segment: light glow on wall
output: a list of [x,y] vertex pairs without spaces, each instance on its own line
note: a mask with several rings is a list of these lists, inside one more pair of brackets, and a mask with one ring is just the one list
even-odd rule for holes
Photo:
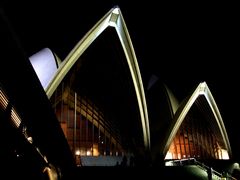
[[19,116],[16,112],[14,108],[12,108],[11,113],[11,118],[14,124],[17,128],[20,126],[21,120]]
[[219,156],[221,156],[223,160],[228,160],[229,159],[229,155],[226,149],[220,149],[218,150]]
[[8,99],[1,89],[0,90],[0,104],[4,110],[7,108],[9,101]]
[[79,156],[80,155],[80,151],[78,150],[76,150],[75,155]]
[[[14,107],[10,107],[11,109],[11,119],[15,127],[17,128],[19,127],[21,122],[21,118],[19,116]],[[0,88],[0,105],[3,110],[7,110],[6,109],[9,104],[9,100],[8,98],[2,90]]]

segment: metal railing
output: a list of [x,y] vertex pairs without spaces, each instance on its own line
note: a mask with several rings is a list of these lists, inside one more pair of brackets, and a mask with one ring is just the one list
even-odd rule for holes
[[169,161],[168,161],[164,164],[167,166],[179,166],[192,165],[196,165],[203,170],[207,172],[211,169],[212,175],[216,178],[220,180],[226,179],[227,180],[238,180],[232,176],[228,173],[227,172],[225,173],[221,173],[215,170],[201,162],[196,160],[195,158],[188,158],[186,159],[180,159]]

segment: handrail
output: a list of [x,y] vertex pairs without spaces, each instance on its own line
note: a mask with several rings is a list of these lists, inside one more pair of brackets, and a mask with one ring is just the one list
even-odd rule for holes
[[[195,158],[189,158],[185,159],[180,159],[170,161],[174,163],[172,163],[172,166],[177,166],[181,165],[179,166],[188,165],[196,165],[198,166],[203,170],[207,172],[211,167],[208,166],[203,163],[202,164],[199,160],[198,162]],[[212,170],[212,175],[214,175],[218,177],[219,177],[219,179],[224,177],[229,179],[232,180],[237,180],[236,178],[232,176],[228,173],[227,174],[221,173],[213,169]]]

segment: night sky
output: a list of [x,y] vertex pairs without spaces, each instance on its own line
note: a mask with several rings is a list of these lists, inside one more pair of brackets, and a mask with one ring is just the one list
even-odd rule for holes
[[239,118],[238,111],[240,96],[238,92],[239,72],[239,66],[237,65],[239,58],[239,20],[236,9],[236,5],[232,4],[204,3],[187,3],[181,4],[167,3],[163,3],[155,1],[140,1],[134,4],[129,1],[116,1],[112,0],[103,2],[93,0],[88,2],[78,1],[68,1],[53,5],[47,1],[31,2],[19,4],[15,4],[10,1],[3,3],[5,12],[22,44],[27,55],[30,56],[45,47],[50,47],[62,60],[74,46],[93,25],[108,11],[115,5],[119,5],[128,28],[139,63],[145,87],[146,87],[150,77],[154,74],[169,87],[180,101],[196,88],[200,82],[206,81],[213,95],[218,106],[226,126],[232,146],[239,149],[237,141],[239,143],[238,122]]

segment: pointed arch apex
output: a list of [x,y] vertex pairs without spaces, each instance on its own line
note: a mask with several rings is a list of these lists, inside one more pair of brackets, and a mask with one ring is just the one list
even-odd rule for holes
[[116,9],[118,10],[114,9],[111,14],[110,20],[109,21],[109,25],[115,27],[117,23],[119,17],[119,13],[118,9]]
[[230,145],[228,137],[222,118],[219,110],[210,90],[208,87],[206,82],[201,82],[197,87],[193,93],[189,98],[182,106],[178,108],[178,112],[174,115],[173,122],[166,141],[163,149],[163,153],[166,155],[172,141],[180,127],[182,123],[192,106],[198,98],[199,96],[203,96],[208,104],[211,110],[215,120],[216,126],[218,129],[220,133],[221,138],[223,142],[224,147],[227,151],[230,158],[232,154]]
[[207,84],[204,80],[204,82],[201,82],[198,87],[199,91],[199,94],[205,94],[208,88]]
[[120,10],[120,7],[116,5],[116,6],[113,7],[112,13],[117,14],[119,14]]
[[45,90],[49,99],[55,90],[71,68],[85,51],[104,30],[110,26],[114,27],[116,31],[122,46],[127,62],[129,68],[137,98],[137,102],[139,107],[143,136],[144,145],[146,149],[150,149],[150,135],[148,115],[147,106],[146,102],[144,89],[139,67],[135,53],[129,33],[119,7],[115,6],[103,16],[85,35],[77,44],[68,55],[57,70],[48,86]]

